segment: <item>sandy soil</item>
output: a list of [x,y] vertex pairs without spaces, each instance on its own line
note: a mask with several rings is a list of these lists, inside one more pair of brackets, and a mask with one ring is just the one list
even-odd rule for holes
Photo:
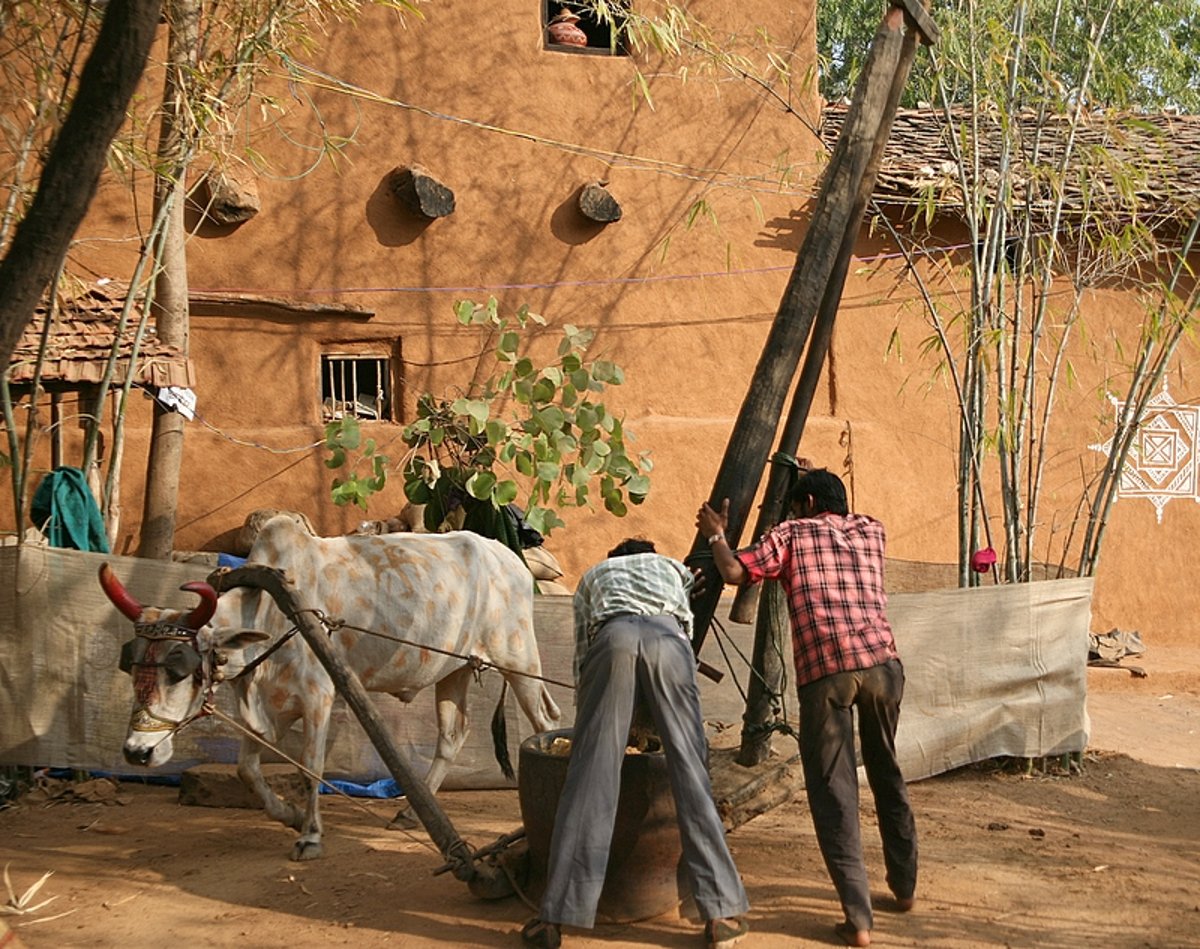
[[[922,876],[917,910],[907,916],[877,912],[874,944],[883,947],[1200,947],[1200,659],[1181,649],[1143,662],[1150,676],[1135,680],[1124,670],[1089,671],[1093,738],[1081,775],[1016,774],[993,763],[914,783],[911,790],[921,836]],[[484,903],[450,875],[432,875],[441,860],[424,835],[385,830],[394,805],[325,799],[325,858],[300,864],[287,860],[293,834],[255,811],[181,807],[173,790],[124,784],[110,803],[26,803],[0,811],[0,856],[17,897],[53,870],[30,904],[56,898],[31,914],[2,915],[26,947],[295,946],[520,946],[518,929],[531,911],[517,898]],[[818,854],[806,805],[797,799],[738,828],[729,838],[752,901],[750,947],[831,946],[839,911]],[[516,791],[444,793],[440,800],[462,836],[478,847],[520,826]],[[569,933],[563,945],[591,949],[643,946],[701,946],[699,924],[671,915],[640,923]],[[884,896],[881,863],[873,835],[868,836],[869,868],[877,891]]]

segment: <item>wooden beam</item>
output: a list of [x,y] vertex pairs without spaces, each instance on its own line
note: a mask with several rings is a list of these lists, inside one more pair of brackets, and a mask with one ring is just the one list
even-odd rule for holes
[[924,45],[934,45],[940,37],[940,32],[925,6],[918,0],[893,0],[895,6],[902,6],[906,15],[921,35],[921,40]]
[[[832,337],[836,317],[862,219],[870,199],[891,131],[891,127],[916,51],[916,33],[910,30],[904,39],[862,175],[852,200],[850,214],[819,306],[805,361],[779,444],[777,455],[796,455]],[[790,622],[779,591],[772,591],[772,596],[759,608],[752,662],[755,673],[750,680],[738,762],[749,765],[764,761],[770,750],[770,734],[764,728],[785,678],[777,657],[783,644],[789,642]],[[754,537],[784,517],[791,472],[778,462],[772,469]],[[731,610],[731,619],[742,622],[757,596],[757,587],[742,587]]]
[[229,571],[215,571],[207,581],[218,590],[236,586],[248,586],[267,591],[298,630],[332,679],[337,691],[354,713],[389,771],[405,793],[411,806],[457,878],[467,882],[478,896],[476,886],[486,890],[487,882],[475,879],[495,869],[476,867],[470,848],[460,837],[424,782],[410,767],[396,745],[358,677],[346,663],[325,628],[301,600],[295,588],[280,570],[262,565],[249,565]]
[[[726,533],[732,547],[738,544],[767,461],[771,442],[814,319],[831,281],[847,232],[857,232],[862,216],[857,203],[881,128],[891,128],[893,84],[907,43],[903,11],[893,6],[885,15],[878,29],[819,192],[816,208],[733,430],[709,502],[719,507],[725,498],[730,500],[729,523]],[[694,649],[700,651],[722,588],[704,537],[696,535],[687,562],[705,571],[705,591],[693,601],[695,624]]]
[[189,309],[192,316],[226,316],[250,318],[277,318],[284,316],[314,319],[329,318],[335,319],[368,320],[376,314],[373,310],[341,304],[332,304],[304,301],[295,301],[248,293],[222,293],[199,291],[192,291],[189,295]]

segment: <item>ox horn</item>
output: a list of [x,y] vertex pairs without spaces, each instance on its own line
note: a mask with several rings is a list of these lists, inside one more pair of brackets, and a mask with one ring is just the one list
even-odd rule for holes
[[106,595],[122,614],[134,622],[138,621],[144,610],[143,606],[126,590],[110,567],[108,563],[103,563],[99,569],[99,582]]
[[181,586],[181,590],[195,593],[200,596],[200,602],[184,620],[183,623],[187,628],[195,631],[201,629],[209,620],[215,612],[218,600],[218,595],[215,589],[207,582],[199,581],[192,581]]

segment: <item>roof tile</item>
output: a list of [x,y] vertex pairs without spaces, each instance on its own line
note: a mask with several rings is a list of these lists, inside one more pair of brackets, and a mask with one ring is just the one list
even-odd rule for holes
[[[119,284],[87,284],[78,293],[60,294],[58,314],[46,343],[46,351],[40,374],[42,384],[78,385],[98,383],[104,378],[125,301],[125,287]],[[157,386],[191,386],[195,384],[194,370],[190,360],[178,348],[159,342],[153,326],[148,326],[138,347],[134,381]],[[9,380],[16,385],[33,381],[47,316],[47,308],[43,303],[23,332],[15,348],[9,370]],[[113,384],[123,384],[127,375],[141,312],[141,305],[135,305],[127,325],[121,332],[118,358],[113,370]]]

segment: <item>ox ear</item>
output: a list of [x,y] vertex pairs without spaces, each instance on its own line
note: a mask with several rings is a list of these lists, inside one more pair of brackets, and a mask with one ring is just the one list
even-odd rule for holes
[[247,665],[255,658],[246,654],[246,648],[252,644],[271,639],[268,634],[255,630],[237,630],[218,643],[218,661],[224,678],[232,678],[240,674]]
[[269,634],[256,630],[238,630],[220,642],[219,647],[225,650],[242,650],[254,643],[271,639]]

